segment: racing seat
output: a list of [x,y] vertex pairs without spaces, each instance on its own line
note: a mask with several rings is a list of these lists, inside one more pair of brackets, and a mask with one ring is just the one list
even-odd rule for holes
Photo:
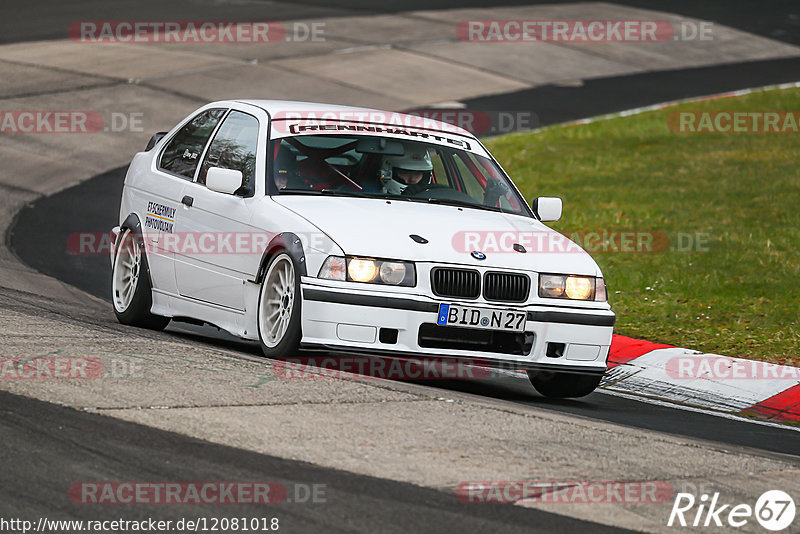
[[273,181],[277,189],[281,189],[278,185],[278,181],[282,178],[286,179],[286,183],[285,188],[298,189],[307,189],[311,187],[299,177],[299,166],[295,155],[289,146],[282,143],[280,145],[273,164]]

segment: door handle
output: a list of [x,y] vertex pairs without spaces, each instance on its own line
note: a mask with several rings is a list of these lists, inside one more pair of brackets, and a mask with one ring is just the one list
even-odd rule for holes
[[193,197],[187,195],[182,198],[181,202],[185,205],[189,207],[191,207],[193,204]]

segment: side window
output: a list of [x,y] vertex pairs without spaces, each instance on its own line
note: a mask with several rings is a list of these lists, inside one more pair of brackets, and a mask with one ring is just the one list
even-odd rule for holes
[[473,154],[461,152],[453,156],[460,174],[470,195],[475,199],[494,206],[513,211],[520,211],[521,207],[518,200],[511,190],[507,188],[488,190],[497,177],[483,161]]
[[225,113],[226,109],[210,109],[199,114],[179,130],[166,147],[159,163],[159,169],[175,174],[190,180],[193,179],[202,152],[210,136],[220,119]]
[[198,183],[205,184],[207,172],[210,167],[216,167],[241,171],[243,179],[243,187],[236,193],[245,196],[252,196],[254,192],[254,179],[258,138],[259,123],[256,118],[245,113],[233,110],[224,120],[210,145],[199,174]]

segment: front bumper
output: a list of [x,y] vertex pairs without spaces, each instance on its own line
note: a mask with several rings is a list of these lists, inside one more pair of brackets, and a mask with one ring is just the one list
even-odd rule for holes
[[[307,348],[317,348],[347,353],[363,353],[405,357],[442,357],[470,359],[477,364],[511,369],[544,370],[599,374],[605,372],[615,316],[611,309],[601,309],[532,304],[524,305],[505,305],[494,303],[470,302],[367,290],[344,289],[315,283],[315,279],[305,278],[301,284],[303,345]],[[523,310],[527,312],[525,334],[495,333],[490,331],[436,325],[440,304],[461,304],[465,306]]]

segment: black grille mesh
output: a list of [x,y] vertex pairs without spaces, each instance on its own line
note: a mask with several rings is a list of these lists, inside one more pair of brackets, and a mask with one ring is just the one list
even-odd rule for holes
[[433,293],[439,296],[458,298],[477,298],[480,294],[480,275],[478,271],[466,269],[442,268],[434,268],[431,274]]
[[527,300],[530,288],[530,278],[523,274],[509,273],[490,272],[485,274],[484,285],[484,298],[487,300],[509,302],[523,302]]

